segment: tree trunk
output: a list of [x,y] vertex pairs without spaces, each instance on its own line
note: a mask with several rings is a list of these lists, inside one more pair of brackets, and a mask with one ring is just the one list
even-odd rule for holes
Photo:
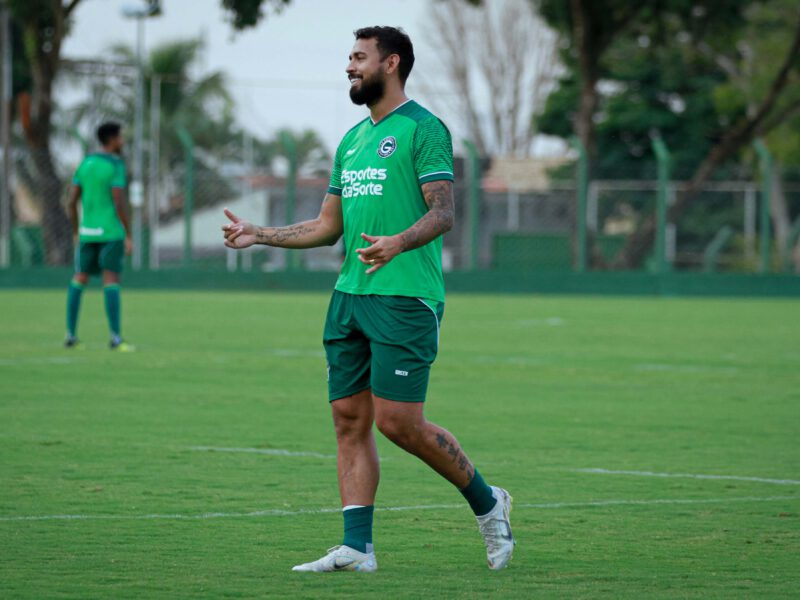
[[38,184],[36,190],[43,211],[42,224],[46,264],[54,266],[70,264],[72,255],[72,229],[61,201],[62,193],[62,183],[56,171],[50,146],[53,84],[59,67],[61,42],[65,33],[65,19],[81,0],[74,0],[65,8],[58,0],[53,7],[54,27],[50,30],[42,30],[37,22],[25,22],[24,34],[27,44],[26,51],[33,81],[33,89],[29,97],[23,93],[20,99],[20,117],[31,159],[35,169]]
[[584,146],[589,157],[590,166],[595,153],[594,134],[595,129],[593,119],[598,103],[597,85],[598,81],[598,65],[599,55],[596,41],[593,37],[590,19],[590,8],[581,0],[572,0],[571,4],[573,19],[573,38],[577,44],[581,83],[579,107],[574,126],[575,134]]
[[62,183],[55,170],[49,148],[39,149],[30,149],[32,160],[37,172],[37,191],[43,211],[42,218],[42,230],[45,249],[45,262],[49,265],[69,265],[72,261],[72,228],[61,202],[62,194]]

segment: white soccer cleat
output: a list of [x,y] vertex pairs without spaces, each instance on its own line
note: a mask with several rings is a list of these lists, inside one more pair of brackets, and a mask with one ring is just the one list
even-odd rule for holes
[[487,561],[490,569],[497,570],[504,568],[511,559],[515,544],[510,525],[510,513],[512,502],[512,496],[504,489],[492,486],[493,495],[497,499],[497,503],[487,515],[476,516],[480,530],[487,547]]
[[312,562],[299,565],[293,567],[291,571],[302,572],[327,572],[344,571],[373,572],[377,570],[377,564],[374,552],[363,553],[344,545],[340,545],[329,549],[327,554],[321,558]]

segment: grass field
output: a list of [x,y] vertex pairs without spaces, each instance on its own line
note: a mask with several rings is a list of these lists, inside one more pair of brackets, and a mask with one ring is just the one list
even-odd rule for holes
[[507,570],[490,573],[474,519],[458,493],[419,463],[381,439],[382,481],[377,503],[383,510],[375,514],[378,574],[292,574],[291,565],[318,557],[342,538],[335,472],[335,446],[325,394],[325,367],[320,341],[327,294],[123,292],[125,334],[139,347],[136,354],[109,353],[100,294],[95,286],[85,295],[80,333],[88,348],[79,352],[62,350],[64,292],[0,291],[0,590],[1,598],[596,598],[797,598],[800,588],[800,306],[797,301],[573,298],[452,295],[449,299],[427,407],[428,417],[454,431],[487,479],[508,488],[516,499],[512,520],[519,546]]

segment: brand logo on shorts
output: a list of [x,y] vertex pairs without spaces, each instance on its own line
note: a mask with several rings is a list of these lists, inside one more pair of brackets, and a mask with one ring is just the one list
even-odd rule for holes
[[395,375],[406,377],[409,375],[408,371],[400,370],[395,370]]
[[377,152],[380,157],[385,158],[389,157],[397,148],[397,142],[394,136],[390,136],[383,139],[380,143]]

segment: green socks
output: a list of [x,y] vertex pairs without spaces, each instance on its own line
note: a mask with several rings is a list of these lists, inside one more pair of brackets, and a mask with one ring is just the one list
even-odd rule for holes
[[475,469],[473,478],[467,486],[460,490],[462,494],[467,501],[476,516],[481,516],[490,512],[497,502],[493,495],[491,487],[487,485],[479,472]]
[[81,301],[82,293],[84,289],[84,285],[74,280],[71,280],[68,288],[67,307],[67,333],[70,338],[75,338]]
[[372,537],[372,527],[373,523],[374,505],[364,506],[345,507],[343,510],[344,524],[344,539],[342,544],[363,553],[368,553],[373,551]]
[[120,287],[117,283],[104,286],[104,295],[105,307],[110,331],[113,339],[120,337]]

